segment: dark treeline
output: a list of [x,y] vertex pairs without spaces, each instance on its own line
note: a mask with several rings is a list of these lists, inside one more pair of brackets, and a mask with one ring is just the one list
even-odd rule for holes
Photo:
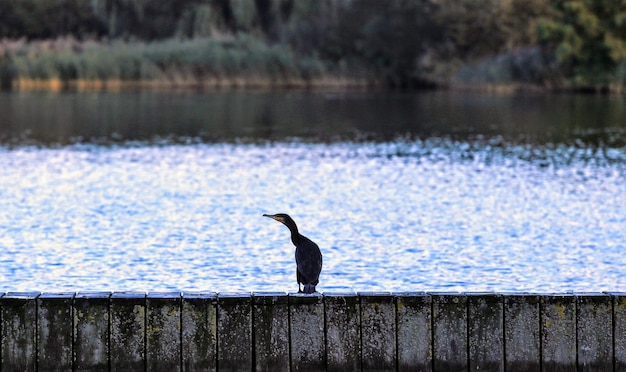
[[[178,77],[201,79],[239,76],[245,79],[264,76],[274,79],[288,78],[306,81],[323,78],[358,77],[368,81],[378,80],[397,88],[457,84],[474,85],[523,84],[553,88],[609,88],[620,90],[626,80],[626,4],[588,0],[154,0],[0,0],[0,38],[5,40],[0,47],[0,77],[5,87],[18,78],[75,80],[88,79],[151,80]],[[86,54],[107,56],[108,63],[120,67],[108,70]],[[51,44],[49,40],[66,40]]]

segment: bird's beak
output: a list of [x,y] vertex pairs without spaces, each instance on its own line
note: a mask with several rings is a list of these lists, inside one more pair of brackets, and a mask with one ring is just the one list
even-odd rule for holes
[[267,217],[273,219],[277,221],[282,222],[282,219],[279,217],[275,215],[263,214],[264,217]]

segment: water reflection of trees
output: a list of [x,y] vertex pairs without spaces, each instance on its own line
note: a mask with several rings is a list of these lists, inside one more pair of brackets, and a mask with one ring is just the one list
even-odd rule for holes
[[44,145],[84,142],[104,144],[137,141],[159,143],[303,141],[319,142],[358,141],[386,142],[434,138],[443,138],[497,149],[523,145],[552,150],[565,146],[581,156],[614,158],[613,148],[623,152],[626,145],[626,107],[619,98],[603,96],[509,96],[438,92],[412,94],[364,93],[339,94],[296,92],[253,93],[235,92],[193,93],[126,92],[128,93],[58,94],[23,93],[0,95],[0,113],[3,119],[0,129],[0,142],[7,144],[37,143]]

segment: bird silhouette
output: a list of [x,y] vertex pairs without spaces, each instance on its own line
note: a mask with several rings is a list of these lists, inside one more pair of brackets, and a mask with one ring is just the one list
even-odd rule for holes
[[[319,277],[322,267],[322,254],[317,244],[308,238],[300,234],[294,220],[289,215],[282,213],[277,214],[263,214],[264,217],[271,218],[282,223],[289,228],[291,235],[291,239],[296,248],[295,252],[295,256],[297,271],[298,292],[309,294],[316,292],[316,286],[319,282]],[[303,289],[299,286],[303,284]]]

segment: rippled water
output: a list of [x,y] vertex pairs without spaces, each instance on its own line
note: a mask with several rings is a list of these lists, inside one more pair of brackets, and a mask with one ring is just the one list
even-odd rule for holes
[[129,143],[118,145],[77,144],[57,147],[0,146],[0,290],[124,290],[295,291],[294,250],[285,227],[260,215],[264,213],[291,213],[302,233],[320,244],[325,261],[318,290],[393,291],[623,291],[626,287],[626,149],[620,146],[596,149],[569,144],[540,146],[502,143],[499,138],[471,141],[432,136],[427,138],[374,142],[341,141],[326,143],[287,140],[253,144],[223,143],[167,144]]

